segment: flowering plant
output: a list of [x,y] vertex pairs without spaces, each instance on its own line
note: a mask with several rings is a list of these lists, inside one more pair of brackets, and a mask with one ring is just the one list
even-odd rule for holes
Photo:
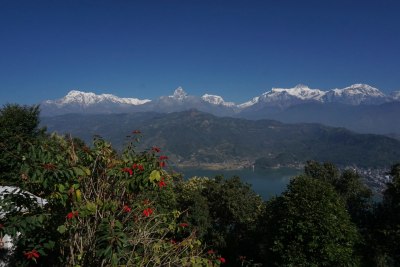
[[[141,266],[148,265],[165,266],[205,266],[219,264],[216,256],[205,253],[204,248],[193,229],[182,232],[180,228],[187,228],[188,224],[180,221],[182,216],[177,209],[173,176],[165,169],[167,156],[157,156],[161,149],[157,147],[153,147],[147,151],[139,153],[134,150],[135,146],[131,143],[121,155],[117,154],[109,143],[100,138],[95,138],[92,148],[68,138],[53,135],[39,140],[26,151],[20,151],[23,156],[19,163],[21,180],[17,186],[47,201],[43,206],[32,200],[31,196],[11,193],[4,196],[0,204],[6,216],[2,217],[0,235],[7,234],[14,238],[15,248],[9,259],[10,264],[18,266],[26,266],[34,264],[45,266]],[[133,139],[137,141],[141,133],[135,129]]]

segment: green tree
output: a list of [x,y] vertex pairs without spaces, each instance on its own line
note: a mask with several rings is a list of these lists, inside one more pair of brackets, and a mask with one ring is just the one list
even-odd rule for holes
[[328,183],[332,185],[336,191],[346,204],[346,208],[350,214],[353,221],[360,227],[365,227],[365,223],[370,220],[372,209],[372,191],[363,183],[359,174],[353,170],[348,169],[341,172],[333,163],[321,163],[313,161],[308,161],[305,167],[305,175]]
[[329,183],[305,176],[300,176],[293,179],[290,183],[287,190],[280,196],[268,201],[265,215],[262,221],[264,225],[264,232],[260,243],[261,253],[265,264],[276,266],[353,266],[358,264],[358,260],[355,256],[354,248],[359,239],[356,227],[351,221],[345,207],[344,203]]
[[335,186],[340,177],[340,172],[338,168],[333,164],[328,162],[322,163],[320,163],[316,161],[307,161],[307,162],[304,168],[304,173],[308,176],[331,184]]
[[218,176],[213,179],[203,178],[194,178],[182,183],[179,195],[180,199],[181,209],[187,210],[187,218],[198,230],[202,238],[207,244],[211,244],[223,255],[227,258],[227,263],[233,266],[239,265],[245,255],[250,259],[254,256],[256,245],[253,239],[257,230],[256,224],[264,209],[264,203],[261,197],[254,192],[249,185],[242,182],[239,177],[233,177],[228,179]]
[[39,106],[23,106],[15,104],[5,104],[0,110],[0,148],[1,152],[0,157],[0,184],[15,184],[18,179],[20,179],[18,171],[21,162],[23,151],[27,149],[38,137],[44,134],[45,129],[39,129],[39,112],[40,114]]
[[377,243],[375,247],[376,258],[377,258],[386,266],[400,266],[400,253],[399,249],[400,245],[400,163],[399,163],[392,166],[389,174],[393,180],[387,184],[387,188],[384,192],[382,203],[377,208],[376,213],[375,232],[374,230],[375,237],[374,241]]

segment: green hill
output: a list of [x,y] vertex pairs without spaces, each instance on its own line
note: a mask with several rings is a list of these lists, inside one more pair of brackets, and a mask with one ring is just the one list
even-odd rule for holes
[[170,157],[175,163],[221,163],[246,161],[255,162],[258,166],[267,167],[303,163],[307,160],[329,161],[339,165],[355,165],[363,167],[375,167],[388,166],[400,160],[400,142],[394,139],[379,135],[365,134],[358,134],[342,128],[329,127],[318,124],[286,124],[270,120],[250,120],[215,116],[194,110],[166,114],[150,113],[119,114],[99,115],[85,115],[73,114],[51,117],[42,117],[42,124],[47,126],[49,131],[56,131],[60,133],[68,133],[81,138],[87,142],[91,141],[93,135],[99,135],[112,142],[114,147],[122,148],[125,141],[124,137],[137,128],[145,135],[140,143],[142,147],[160,146]]

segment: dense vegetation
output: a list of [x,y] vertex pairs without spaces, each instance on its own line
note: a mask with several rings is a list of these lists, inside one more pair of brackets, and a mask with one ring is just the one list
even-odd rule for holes
[[69,133],[81,138],[87,143],[91,142],[92,136],[97,134],[112,142],[114,147],[118,149],[123,147],[125,142],[124,136],[132,127],[140,129],[147,134],[142,141],[142,148],[157,144],[162,147],[174,162],[211,163],[220,163],[244,159],[252,162],[256,161],[257,167],[268,167],[280,165],[303,164],[308,160],[314,160],[333,163],[343,166],[356,165],[362,167],[380,167],[394,164],[400,157],[400,141],[383,136],[376,135],[358,134],[342,128],[334,128],[316,124],[284,124],[276,121],[266,120],[255,121],[233,118],[222,118],[198,111],[193,110],[189,111],[166,114],[146,113],[97,115],[86,115],[72,114],[54,117],[43,118],[43,123],[52,131],[57,131],[61,133]]
[[[0,109],[0,165],[0,182],[2,186],[16,186],[24,191],[3,193],[1,201],[0,236],[9,235],[14,238],[15,250],[7,255],[3,250],[1,256],[13,266],[217,266],[223,264],[229,266],[399,266],[400,224],[400,164],[393,165],[390,174],[393,180],[389,183],[381,203],[373,203],[371,191],[362,183],[357,173],[347,170],[342,172],[333,164],[308,161],[302,175],[293,178],[284,193],[265,202],[237,177],[227,179],[223,177],[182,179],[179,175],[168,169],[168,158],[159,147],[152,145],[140,151],[136,145],[142,137],[139,131],[131,130],[130,140],[123,152],[117,153],[108,142],[96,136],[91,147],[73,137],[47,134],[44,129],[39,129],[38,108],[7,105]],[[35,202],[25,191],[45,199],[47,203]]]

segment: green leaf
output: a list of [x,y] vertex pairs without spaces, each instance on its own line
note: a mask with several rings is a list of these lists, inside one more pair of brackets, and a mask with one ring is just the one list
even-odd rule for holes
[[65,190],[65,188],[63,184],[58,184],[58,188],[59,192],[63,193]]
[[85,206],[87,210],[91,213],[95,213],[97,209],[97,205],[95,203],[91,202],[87,202],[86,206]]
[[86,176],[86,172],[80,168],[76,167],[72,167],[75,174],[79,176]]
[[58,225],[57,231],[62,234],[66,232],[67,228],[66,229],[65,225],[60,225],[59,227]]
[[157,182],[161,180],[161,176],[159,171],[158,170],[154,170],[150,173],[150,177],[149,178],[151,182],[157,181]]
[[50,250],[54,248],[55,244],[55,242],[53,241],[48,241],[48,242],[43,244],[44,248],[48,249]]

